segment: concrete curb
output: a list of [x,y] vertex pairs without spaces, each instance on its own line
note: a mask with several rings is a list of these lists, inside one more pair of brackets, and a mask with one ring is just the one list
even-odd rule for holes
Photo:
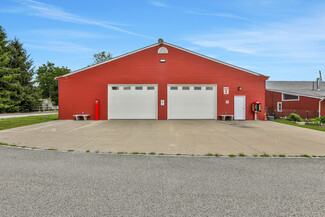
[[6,145],[0,145],[3,147],[21,149],[29,150],[34,151],[52,151],[63,153],[71,153],[71,154],[75,153],[88,154],[109,155],[130,156],[137,156],[158,157],[184,157],[205,158],[221,158],[242,159],[325,159],[325,156],[315,156],[317,157],[309,156],[311,157],[294,156],[279,157],[279,156],[274,157],[274,156],[267,157],[255,156],[257,157],[251,156],[241,156],[231,157],[227,155],[213,156],[198,155],[184,154],[162,154],[164,155],[155,154],[155,155],[147,153],[145,154],[134,154],[130,153],[120,154],[114,152],[108,153],[110,152],[97,152],[99,153],[93,152],[69,151],[67,150],[54,150],[35,148],[25,147]]

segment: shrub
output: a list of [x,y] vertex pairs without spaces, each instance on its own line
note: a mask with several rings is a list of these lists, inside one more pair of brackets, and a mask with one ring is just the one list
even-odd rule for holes
[[325,116],[324,116],[320,118],[320,122],[323,123],[325,123]]
[[292,113],[291,113],[287,119],[290,121],[302,122],[303,120],[298,114]]

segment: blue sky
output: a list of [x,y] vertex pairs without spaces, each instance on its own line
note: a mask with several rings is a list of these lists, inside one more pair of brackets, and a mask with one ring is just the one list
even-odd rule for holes
[[116,56],[156,43],[159,37],[165,41],[226,62],[260,73],[270,76],[270,80],[314,80],[318,75],[318,70],[325,71],[325,0],[215,0],[189,1],[181,0],[115,1],[95,0],[91,1],[77,0],[36,1],[32,0],[0,0],[0,24],[7,32],[9,38],[18,37],[33,59],[36,67],[48,61],[52,62],[59,66],[65,66],[73,70],[84,67],[92,63],[94,54],[105,50]]

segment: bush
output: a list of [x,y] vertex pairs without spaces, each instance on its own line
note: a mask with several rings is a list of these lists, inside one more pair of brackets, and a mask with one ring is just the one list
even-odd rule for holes
[[320,118],[320,122],[323,123],[325,123],[325,116],[324,116]]
[[287,119],[287,120],[291,121],[302,122],[303,120],[298,114],[292,113],[291,113]]

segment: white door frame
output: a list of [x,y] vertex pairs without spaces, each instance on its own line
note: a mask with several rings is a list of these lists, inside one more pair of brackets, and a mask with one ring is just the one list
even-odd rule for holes
[[109,98],[110,88],[108,87],[116,85],[117,86],[155,86],[157,88],[157,92],[155,102],[156,100],[155,108],[156,106],[155,110],[156,114],[155,112],[155,120],[158,120],[158,93],[159,89],[158,88],[158,84],[107,84],[107,120],[110,120],[109,113]]
[[[244,95],[234,95],[234,119],[237,120],[246,120],[246,96]],[[244,112],[243,110],[244,114],[244,118],[242,119],[243,118],[237,119],[239,118],[235,119],[236,107],[236,100],[235,98],[237,97],[243,97],[244,101],[244,110],[243,108]]]
[[210,86],[215,86],[215,94],[214,113],[215,120],[217,120],[218,119],[217,114],[217,109],[218,93],[217,84],[167,84],[167,98],[166,96],[167,100],[167,120],[171,120],[169,118],[169,108],[168,95],[169,87],[172,86],[197,86],[195,85],[200,86],[205,86],[203,85]]

